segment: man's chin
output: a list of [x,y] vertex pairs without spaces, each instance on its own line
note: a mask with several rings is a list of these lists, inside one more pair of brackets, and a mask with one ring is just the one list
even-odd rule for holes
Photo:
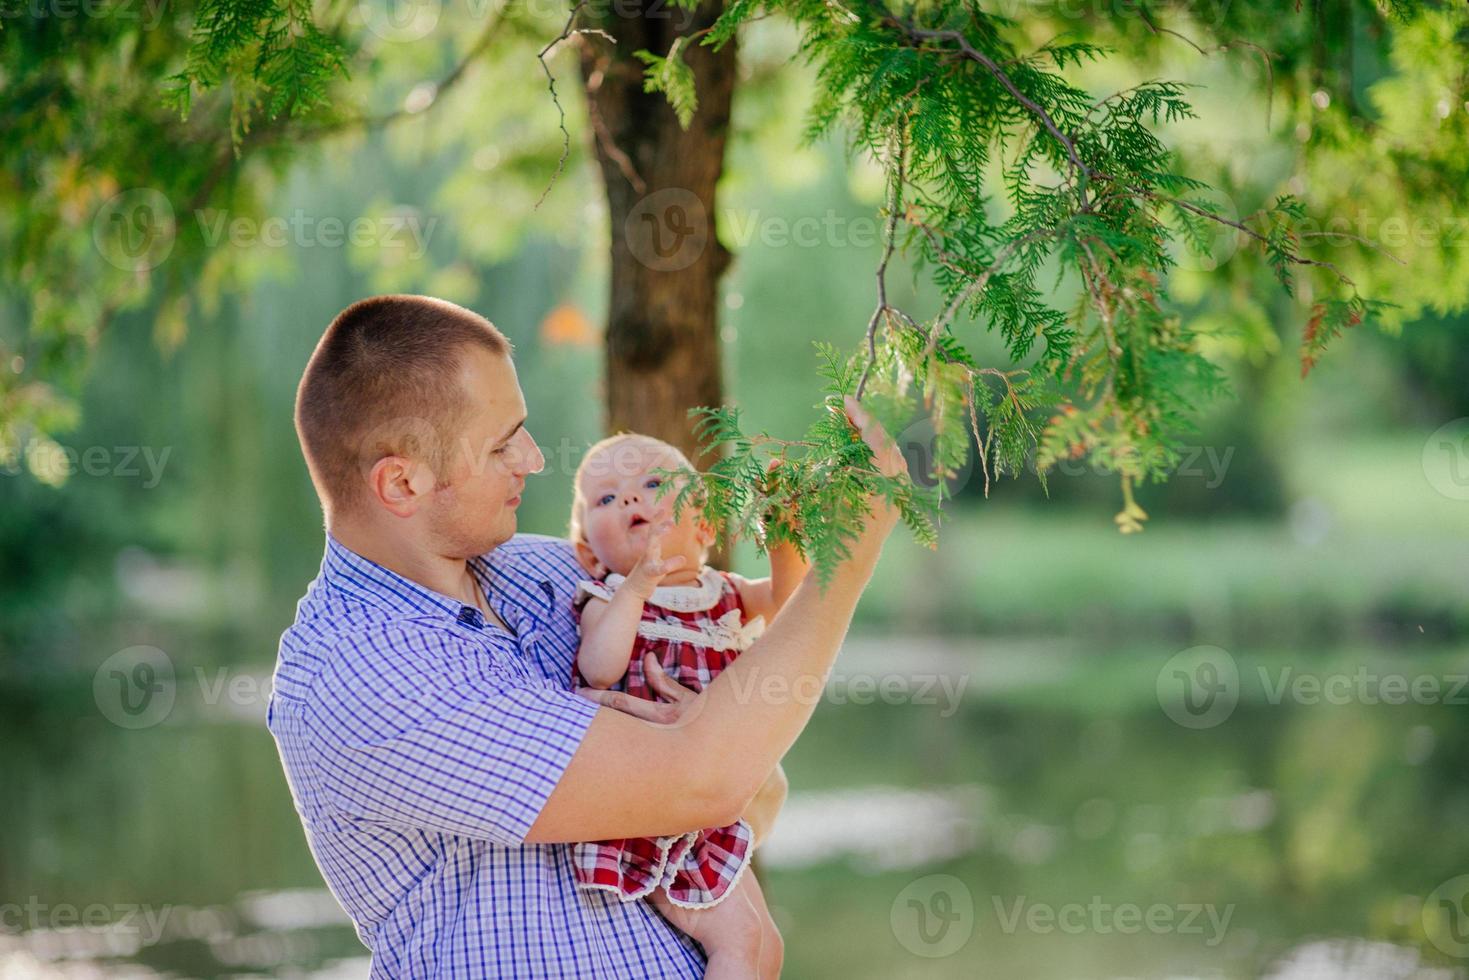
[[505,516],[493,535],[487,538],[488,544],[482,549],[481,554],[492,550],[507,542],[518,532],[518,521],[514,512],[510,511]]
[[511,539],[517,531],[516,519],[511,515],[493,531],[471,537],[462,537],[453,549],[455,558],[464,559],[476,558],[488,553]]

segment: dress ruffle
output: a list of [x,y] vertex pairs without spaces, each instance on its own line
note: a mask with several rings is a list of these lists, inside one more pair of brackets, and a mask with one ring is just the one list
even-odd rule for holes
[[694,909],[714,906],[725,898],[748,866],[755,842],[751,826],[743,819],[726,827],[655,838],[631,838],[574,844],[573,861],[577,883],[584,888],[611,891],[625,902],[644,898],[661,886],[672,903]]

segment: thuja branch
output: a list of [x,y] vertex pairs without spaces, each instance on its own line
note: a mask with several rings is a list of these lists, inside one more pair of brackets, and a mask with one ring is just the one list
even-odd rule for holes
[[[1234,220],[1194,203],[1158,193],[1145,188],[1129,187],[1128,192],[1154,202],[1164,203],[1199,216],[1215,223],[1229,227],[1243,233],[1257,242],[1267,246],[1271,244],[1270,238],[1241,221]],[[1283,254],[1288,261],[1297,265],[1318,267],[1332,272],[1342,285],[1355,286],[1354,282],[1335,264],[1305,256],[1293,249],[1286,249]],[[1264,212],[1257,212],[1257,217]]]
[[887,268],[896,248],[896,229],[902,202],[902,190],[904,183],[906,145],[900,137],[896,142],[896,165],[890,180],[890,192],[887,206],[888,214],[885,229],[883,253],[875,274],[877,286],[877,304],[869,320],[866,330],[866,344],[868,357],[855,391],[856,398],[860,400],[864,395],[872,367],[877,360],[876,337],[879,321],[888,314],[890,308],[887,301],[886,282]]
[[1086,183],[1091,171],[1078,152],[1075,140],[1063,131],[1049,112],[1019,89],[1011,77],[991,58],[973,46],[963,33],[955,30],[940,30],[922,29],[905,20],[889,15],[887,20],[914,41],[921,42],[937,40],[954,43],[964,57],[976,62],[992,75],[1017,102],[1030,112],[1063,148],[1072,167],[1076,171],[1078,180],[1077,192],[1083,210],[1088,206]]
[[[1258,245],[1287,291],[1295,288],[1291,269],[1318,270],[1349,295],[1319,302],[1308,325],[1302,365],[1308,367],[1325,343],[1371,308],[1336,265],[1303,252],[1299,205],[1287,197],[1241,221],[1191,198],[1206,185],[1175,171],[1176,158],[1155,133],[1159,125],[1193,115],[1182,84],[1144,81],[1098,99],[1066,80],[1061,70],[1105,54],[1091,45],[1050,43],[1026,56],[1005,41],[1002,21],[954,0],[897,12],[874,0],[843,6],[817,0],[756,0],[729,7],[706,42],[725,38],[756,9],[789,14],[803,32],[803,51],[817,66],[818,87],[808,134],[814,137],[840,127],[888,173],[883,244],[875,273],[877,298],[857,353],[845,362],[864,403],[895,433],[925,417],[937,499],[945,494],[944,478],[977,451],[988,491],[992,473],[1019,473],[1032,458],[1041,477],[1058,459],[1086,456],[1121,479],[1123,504],[1117,523],[1123,531],[1138,531],[1145,516],[1133,492],[1142,480],[1164,478],[1199,401],[1223,389],[1221,370],[1201,355],[1192,326],[1171,310],[1166,291],[1174,241],[1207,251],[1209,224],[1232,229]],[[927,267],[941,298],[940,313],[921,324],[887,297],[887,275],[899,245],[920,269]],[[977,364],[958,335],[966,323],[1001,336],[1014,367]],[[1077,290],[1078,301],[1068,313],[1053,307],[1054,288],[1041,287],[1041,269]],[[735,448],[750,444],[733,416],[723,434]],[[800,506],[777,487],[759,500]],[[995,219],[991,203],[1000,190],[1009,216]],[[1064,176],[1057,187],[1045,183],[1046,165]]]
[[981,292],[1010,256],[1029,245],[1061,234],[1067,229],[1065,225],[1056,227],[1036,229],[1008,243],[998,251],[989,267],[956,294],[936,320],[928,333],[928,340],[924,354],[925,360],[932,359],[942,336],[949,331],[952,322],[959,311]]
[[[1236,45],[1248,48],[1260,56],[1266,76],[1266,84],[1265,129],[1270,130],[1273,109],[1274,92],[1275,86],[1274,81],[1273,54],[1261,45],[1237,37],[1218,44],[1215,50],[1221,52],[1228,51]],[[1156,35],[1166,34],[1179,39],[1206,58],[1210,53],[1205,48],[1179,31],[1158,25],[1146,9],[1140,5],[1138,9],[1141,19],[1150,32]]]
[[[378,131],[410,118],[418,118],[445,101],[443,97],[466,78],[472,65],[484,57],[502,36],[507,23],[505,9],[501,7],[492,17],[466,52],[431,89],[432,95],[425,104],[409,107],[403,104],[388,112],[354,114],[319,122],[293,122],[292,117],[279,115],[254,123],[236,103],[232,107],[232,128],[240,132],[240,137],[229,142],[190,200],[188,210],[195,210],[206,205],[217,186],[252,153],[279,144],[312,142],[359,131]],[[208,90],[223,80],[198,66],[180,76],[180,82]],[[202,36],[195,46],[205,45],[208,39]]]

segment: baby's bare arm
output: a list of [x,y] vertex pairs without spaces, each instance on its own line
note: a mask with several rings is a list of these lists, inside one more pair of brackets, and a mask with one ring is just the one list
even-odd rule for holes
[[583,610],[581,622],[582,635],[577,660],[578,670],[591,687],[608,689],[627,673],[645,601],[630,589],[618,588],[609,602],[595,597],[589,599]]
[[794,544],[783,542],[771,550],[770,557],[772,571],[771,580],[771,618],[780,611],[810,570],[810,564],[801,554]]
[[809,571],[810,566],[793,544],[783,543],[769,550],[772,573],[769,577],[758,579],[745,579],[734,575],[748,621],[763,615],[768,624],[783,607]]
[[664,560],[661,553],[661,539],[670,527],[666,522],[654,530],[644,555],[615,590],[612,600],[605,602],[595,597],[589,600],[582,613],[582,639],[578,655],[578,669],[591,686],[602,689],[611,688],[627,671],[644,605],[664,576],[685,566],[687,560],[679,554]]

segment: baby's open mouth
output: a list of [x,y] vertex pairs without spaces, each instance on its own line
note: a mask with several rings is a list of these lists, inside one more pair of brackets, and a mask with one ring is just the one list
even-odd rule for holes
[[645,524],[649,523],[648,520],[640,516],[635,515],[630,519],[629,528],[633,529]]

